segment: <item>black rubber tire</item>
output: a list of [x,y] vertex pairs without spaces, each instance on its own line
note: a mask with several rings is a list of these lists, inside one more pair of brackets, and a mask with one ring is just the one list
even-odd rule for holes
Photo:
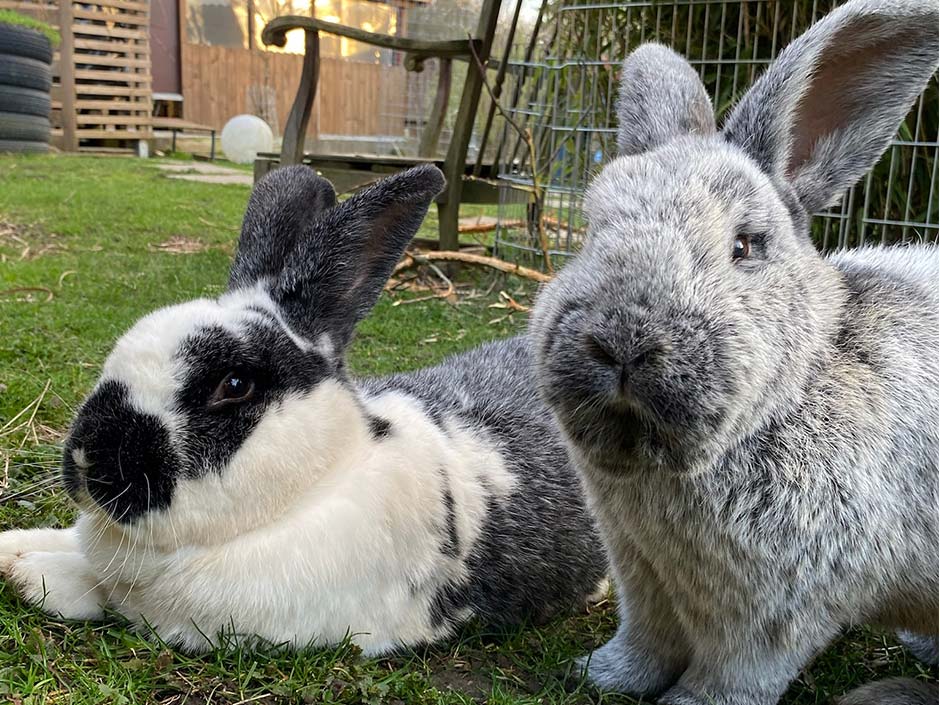
[[0,54],[0,84],[15,86],[49,92],[52,81],[51,66],[36,59],[8,54]]
[[48,118],[51,110],[51,98],[49,93],[36,90],[0,84],[0,112],[25,114]]
[[44,142],[6,140],[0,139],[0,153],[43,153],[48,152],[49,147],[48,143]]
[[53,49],[50,41],[45,35],[36,30],[0,22],[0,54],[11,54],[31,58],[46,64],[51,64],[53,57]]
[[50,132],[51,127],[48,118],[36,116],[13,113],[0,112],[0,140],[35,142],[49,142]]

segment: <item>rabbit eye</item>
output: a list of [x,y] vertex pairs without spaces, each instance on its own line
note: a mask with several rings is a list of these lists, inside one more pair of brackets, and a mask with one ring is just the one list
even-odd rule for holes
[[251,378],[243,374],[231,371],[219,384],[209,400],[209,408],[218,408],[247,401],[252,398],[255,390],[255,383]]
[[744,234],[740,234],[735,237],[732,256],[733,260],[747,258],[750,253],[751,245],[749,236]]

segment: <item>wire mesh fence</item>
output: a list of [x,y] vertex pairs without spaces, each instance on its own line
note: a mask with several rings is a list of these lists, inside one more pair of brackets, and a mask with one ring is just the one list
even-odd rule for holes
[[[844,0],[615,0],[611,2],[555,0],[547,5],[539,49],[533,52],[514,51],[510,71],[522,89],[506,109],[519,129],[531,131],[534,159],[515,128],[504,124],[504,138],[516,134],[514,147],[500,150],[500,198],[496,247],[503,256],[542,258],[542,235],[552,256],[561,259],[577,251],[586,231],[579,209],[585,188],[607,158],[615,154],[617,81],[621,59],[642,42],[659,41],[682,53],[698,71],[713,101],[719,121],[783,47]],[[860,183],[846,193],[839,205],[813,218],[812,235],[822,250],[855,246],[864,242],[888,243],[938,239],[938,96],[936,75],[905,121],[887,153]],[[543,202],[537,204],[531,196],[536,185],[544,192]]]

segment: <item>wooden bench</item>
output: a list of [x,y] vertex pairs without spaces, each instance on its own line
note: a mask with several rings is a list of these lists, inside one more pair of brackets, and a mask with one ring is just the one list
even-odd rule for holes
[[176,152],[177,135],[182,132],[206,132],[210,133],[211,140],[210,145],[210,160],[214,160],[215,155],[216,133],[216,128],[188,121],[181,118],[171,117],[152,117],[152,128],[155,130],[166,130],[172,132],[172,151]]
[[[267,45],[285,46],[287,31],[301,28],[305,33],[305,52],[300,84],[285,127],[280,154],[259,154],[255,167],[256,179],[280,165],[309,163],[335,182],[339,191],[358,188],[386,174],[428,161],[436,162],[447,178],[447,186],[437,201],[439,220],[439,247],[445,250],[457,250],[459,206],[461,202],[498,203],[498,193],[494,182],[490,181],[492,168],[479,162],[467,164],[467,155],[484,81],[480,66],[491,66],[490,59],[501,0],[483,0],[476,30],[472,37],[445,41],[431,41],[373,33],[360,29],[306,16],[286,16],[273,19],[263,29],[262,40]],[[320,32],[406,53],[405,67],[419,72],[427,59],[438,58],[440,69],[437,91],[428,122],[420,141],[419,156],[411,159],[370,155],[316,155],[304,153],[304,142],[317,87],[319,68],[319,36]],[[465,61],[469,64],[450,143],[444,160],[433,159],[442,130],[451,91],[451,69],[453,60]],[[506,49],[511,45],[522,1],[518,0]],[[497,72],[497,87],[505,74],[505,67]],[[492,121],[492,109],[483,134],[488,134]]]

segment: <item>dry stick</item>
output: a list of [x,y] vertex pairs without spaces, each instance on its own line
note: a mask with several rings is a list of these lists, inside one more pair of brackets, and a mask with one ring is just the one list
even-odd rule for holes
[[550,275],[555,273],[549,252],[547,236],[541,216],[541,209],[544,202],[544,191],[540,183],[536,150],[531,132],[529,128],[522,129],[504,109],[495,95],[487,79],[486,70],[480,59],[472,40],[469,47],[475,63],[481,75],[481,81],[493,104],[500,114],[525,142],[528,150],[531,164],[534,195],[538,205],[537,224],[539,243],[546,270]]
[[[496,229],[499,223],[493,221],[487,222],[478,222],[474,223],[469,223],[458,226],[458,232],[467,234],[472,233],[477,233],[488,232]],[[501,223],[502,227],[507,228],[521,227],[527,224],[525,220],[514,220]]]
[[48,379],[41,393],[35,402],[27,424],[27,432],[25,433],[18,450],[22,450],[27,440],[29,430],[32,425],[38,411],[51,385],[51,379]]
[[54,292],[50,289],[46,287],[39,287],[26,286],[22,287],[16,287],[6,290],[0,291],[0,296],[4,296],[18,293],[39,292],[44,293],[48,296],[45,300],[46,303],[50,301],[54,298]]
[[428,262],[428,267],[433,270],[442,281],[446,284],[447,288],[441,293],[432,293],[431,295],[423,296],[412,299],[400,299],[391,304],[395,307],[402,305],[406,305],[436,299],[446,299],[454,293],[455,288],[452,282],[442,271],[442,270],[432,263]]
[[421,251],[408,253],[394,269],[393,276],[400,272],[419,265],[430,265],[434,261],[451,261],[484,266],[512,275],[542,283],[551,281],[552,276],[533,269],[492,257],[463,252],[443,251]]

